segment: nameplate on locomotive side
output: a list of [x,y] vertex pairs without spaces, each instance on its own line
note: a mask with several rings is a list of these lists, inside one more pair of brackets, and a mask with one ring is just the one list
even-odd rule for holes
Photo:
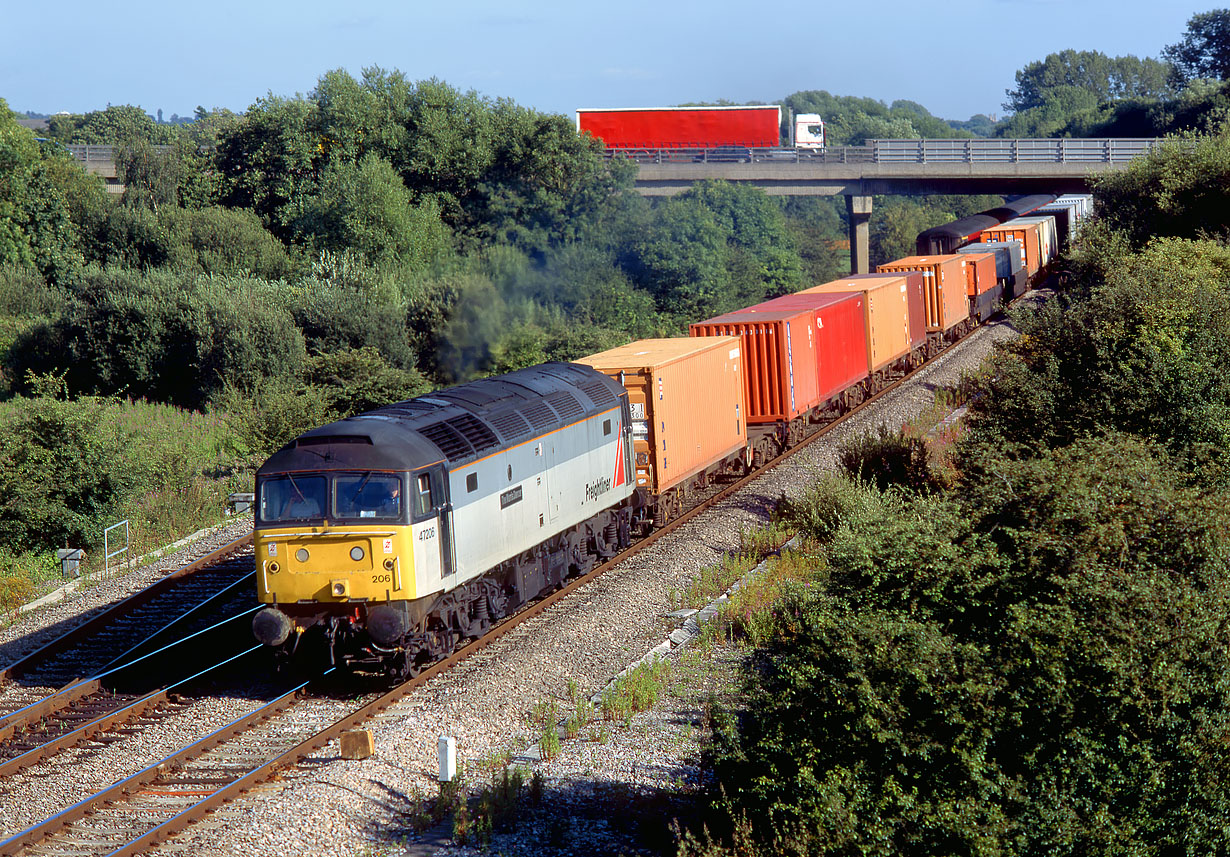
[[522,500],[522,487],[518,486],[502,493],[500,497],[500,503],[502,509],[506,508]]

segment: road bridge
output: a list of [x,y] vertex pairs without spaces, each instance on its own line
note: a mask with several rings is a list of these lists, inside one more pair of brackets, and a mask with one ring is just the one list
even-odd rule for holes
[[[970,139],[930,139],[874,140],[860,147],[836,147],[821,151],[786,148],[753,149],[731,146],[707,150],[607,150],[607,157],[628,157],[638,163],[636,190],[644,196],[667,196],[680,193],[699,181],[717,179],[752,184],[772,195],[844,195],[847,201],[852,273],[866,273],[869,268],[869,228],[873,195],[1086,193],[1094,176],[1121,166],[1161,144],[1154,138],[1081,138],[1025,139],[974,138]],[[71,145],[66,147],[90,172],[105,178],[109,192],[123,192],[115,170],[113,145]]]
[[699,181],[717,179],[751,184],[772,195],[845,195],[850,224],[851,271],[865,274],[869,267],[869,227],[873,195],[1087,193],[1092,178],[1109,170],[1119,169],[1132,159],[1153,150],[1161,141],[1149,138],[975,139],[872,140],[866,146],[831,148],[818,153],[789,148],[753,149],[729,146],[711,150],[608,150],[608,155],[630,157],[638,163],[636,190],[644,196],[667,196],[680,193]]

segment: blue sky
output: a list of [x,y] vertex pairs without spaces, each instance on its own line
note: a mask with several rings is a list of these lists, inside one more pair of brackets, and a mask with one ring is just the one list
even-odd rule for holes
[[14,111],[83,112],[115,104],[137,104],[150,113],[190,115],[197,105],[243,111],[260,96],[306,94],[329,69],[344,68],[357,75],[370,65],[399,69],[412,79],[432,78],[546,111],[570,114],[577,107],[653,106],[722,99],[774,102],[797,90],[824,89],[834,94],[917,101],[943,118],[965,119],[976,113],[1001,113],[1005,92],[1022,66],[1064,48],[1157,57],[1162,47],[1179,39],[1191,14],[1218,7],[1209,3],[1132,0],[967,0],[961,3],[752,0],[582,2],[493,0],[339,2],[260,0],[191,3],[4,0],[5,43],[0,55],[0,94]]

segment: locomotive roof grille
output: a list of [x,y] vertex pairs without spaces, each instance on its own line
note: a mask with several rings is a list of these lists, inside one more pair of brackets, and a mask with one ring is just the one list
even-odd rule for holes
[[515,411],[509,411],[489,418],[491,423],[507,440],[511,441],[530,434],[530,427],[523,416]]
[[470,414],[466,413],[446,421],[448,425],[460,433],[473,447],[476,453],[499,446],[499,440],[495,433],[483,422]]
[[539,402],[531,405],[522,410],[522,414],[530,423],[534,430],[541,432],[550,430],[554,425],[556,421],[554,415],[551,411],[545,404]]
[[559,415],[564,421],[571,421],[583,415],[584,409],[576,398],[569,393],[562,391],[558,391],[547,396],[546,401]]
[[616,397],[612,394],[606,386],[599,382],[588,382],[579,386],[579,388],[589,396],[596,406],[600,406],[616,402]]
[[456,460],[464,458],[474,453],[474,449],[464,436],[446,422],[442,421],[417,429],[420,433],[436,445],[449,460]]

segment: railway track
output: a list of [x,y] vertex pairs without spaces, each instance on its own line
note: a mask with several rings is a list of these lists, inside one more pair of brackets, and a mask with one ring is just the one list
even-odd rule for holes
[[[306,682],[210,734],[150,764],[139,771],[1,842],[0,855],[105,853],[113,855],[136,854],[149,849],[283,769],[294,766],[349,731],[360,726],[426,682],[468,658],[653,543],[697,517],[875,403],[910,378],[914,372],[892,382],[856,408],[812,431],[798,444],[754,472],[734,482],[709,489],[694,507],[613,559],[526,608],[480,638],[381,695],[372,694],[340,716],[336,716],[337,700],[318,698],[319,681]],[[158,701],[164,706],[172,702],[169,692]],[[136,700],[125,705],[137,710],[144,701]],[[156,727],[157,721],[146,718],[142,725]]]
[[122,659],[130,660],[175,638],[209,624],[209,612],[219,608],[220,599],[248,597],[249,603],[254,586],[244,587],[253,577],[250,534],[212,552],[146,588],[96,613],[85,621],[0,670],[0,683],[6,690],[18,680],[23,686],[56,688],[102,672]]
[[[114,605],[10,665],[2,673],[7,685],[0,701],[0,785],[35,765],[85,743],[105,744],[170,717],[187,705],[181,697],[190,684],[215,675],[243,649],[254,651],[247,624],[253,611],[251,562],[242,555],[251,537],[227,545],[141,592]],[[204,667],[205,653],[213,658],[227,652],[221,664]],[[49,694],[47,687],[60,687]]]

